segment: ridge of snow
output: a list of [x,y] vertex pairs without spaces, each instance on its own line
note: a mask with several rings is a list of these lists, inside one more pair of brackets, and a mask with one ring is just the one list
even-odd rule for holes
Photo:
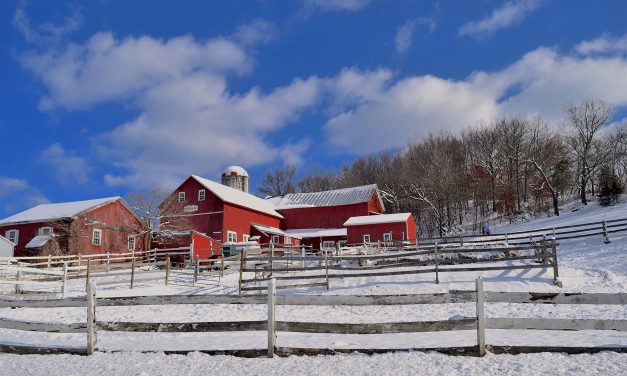
[[4,219],[0,220],[0,225],[25,222],[35,222],[65,218],[70,218],[79,214],[87,210],[122,198],[118,196],[104,198],[61,203],[47,204],[38,205],[32,208],[26,210]]
[[[285,209],[309,207],[319,207],[356,204],[357,203],[369,202],[375,192],[379,192],[376,184],[332,190],[319,192],[297,193],[292,193],[280,196],[265,199],[273,205],[275,209]],[[380,195],[378,195],[380,201]]]
[[36,236],[28,242],[25,248],[38,248],[44,246],[51,238],[52,240],[52,235],[39,235],[37,236]]
[[326,237],[343,236],[347,236],[347,228],[307,228],[305,229],[295,229],[285,230],[285,233],[293,237],[305,238]]
[[411,213],[398,213],[396,214],[382,214],[378,215],[358,216],[350,217],[344,224],[344,226],[364,225],[375,224],[388,223],[405,222],[411,215]]
[[281,229],[269,226],[257,224],[253,224],[251,225],[259,231],[265,234],[270,233],[270,234],[288,236],[295,238],[299,238],[300,237],[289,234],[282,230]]
[[221,184],[192,174],[192,178],[193,178],[217,196],[223,201],[241,206],[279,218],[284,218],[282,215],[275,211],[273,205],[266,200],[253,195]]

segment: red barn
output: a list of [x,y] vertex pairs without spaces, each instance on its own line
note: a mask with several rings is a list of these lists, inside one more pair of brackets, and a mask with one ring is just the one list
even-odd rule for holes
[[85,254],[110,253],[121,253],[143,248],[144,226],[133,210],[119,197],[106,198],[73,202],[39,205],[0,221],[0,231],[8,239],[15,244],[15,256],[44,255],[54,253]]
[[[161,249],[182,248],[187,248],[189,251],[189,257],[193,258],[206,259],[216,258],[220,256],[221,252],[221,243],[216,240],[209,237],[204,234],[191,230],[193,231],[174,232],[157,234],[153,239],[152,244],[152,248]],[[185,252],[187,251],[182,249],[180,252]]]
[[413,217],[410,213],[401,213],[397,214],[388,214],[352,217],[347,220],[344,224],[347,228],[348,240],[349,244],[365,244],[379,242],[406,241],[415,241],[416,237],[416,226]]
[[[165,199],[161,206],[167,205],[176,208],[176,212],[169,213],[162,220],[162,230],[167,230],[170,223],[175,223],[177,218],[180,226],[185,226],[184,230],[194,230],[205,234],[224,243],[229,243],[248,241],[252,231],[252,224],[256,224],[279,228],[283,216],[276,211],[270,202],[253,195],[198,176],[192,175]],[[173,202],[180,206],[168,205]],[[188,222],[182,225],[181,219]],[[182,228],[172,230],[183,230]]]

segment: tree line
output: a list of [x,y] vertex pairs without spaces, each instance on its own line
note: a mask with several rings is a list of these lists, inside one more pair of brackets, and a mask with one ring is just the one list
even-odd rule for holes
[[537,215],[549,212],[559,216],[559,204],[564,198],[576,195],[582,204],[588,204],[589,195],[604,197],[600,202],[608,204],[616,201],[627,181],[627,124],[610,124],[615,109],[606,102],[594,98],[564,107],[565,122],[558,127],[552,126],[541,115],[521,114],[478,123],[463,130],[457,135],[445,130],[410,140],[405,148],[398,152],[385,151],[360,157],[336,170],[329,170],[319,167],[299,179],[294,165],[287,165],[267,172],[258,189],[263,195],[276,196],[294,192],[314,192],[377,183],[388,212],[412,212],[422,234],[429,236],[442,236],[460,231],[474,231],[498,216],[513,221],[523,215]]

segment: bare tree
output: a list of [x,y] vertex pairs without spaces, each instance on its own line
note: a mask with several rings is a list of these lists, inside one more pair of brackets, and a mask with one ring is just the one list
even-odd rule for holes
[[277,168],[271,171],[266,172],[264,179],[258,189],[262,193],[268,196],[282,196],[296,191],[296,167],[292,164],[288,164],[282,167]]
[[298,183],[298,186],[301,192],[317,192],[331,190],[337,187],[336,178],[333,172],[327,172],[320,167],[316,168],[306,176],[301,179]]
[[612,106],[606,102],[599,100],[591,99],[587,99],[578,104],[571,104],[565,108],[565,112],[568,119],[568,125],[571,129],[571,134],[569,138],[569,142],[577,158],[579,167],[580,187],[580,197],[583,204],[589,203],[586,196],[587,186],[591,180],[594,169],[603,163],[597,159],[593,164],[594,150],[600,151],[599,144],[599,134],[603,126],[607,124],[613,112]]

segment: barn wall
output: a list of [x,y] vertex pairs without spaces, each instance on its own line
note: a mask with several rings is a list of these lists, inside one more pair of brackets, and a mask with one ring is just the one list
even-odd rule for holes
[[202,259],[207,259],[212,258],[219,257],[221,253],[221,244],[214,239],[212,239],[202,234],[195,232],[192,233],[193,245],[193,256]]
[[[162,222],[168,224],[163,226],[162,230],[182,231],[193,230],[203,233],[215,239],[220,239],[222,234],[224,202],[208,190],[194,179],[190,177],[176,190],[169,195],[164,202],[171,202],[168,212],[182,214],[196,214],[191,216],[179,217],[164,217]],[[185,213],[183,209],[189,205],[198,205],[198,210],[194,212]],[[204,201],[198,201],[198,191],[204,188],[206,197]],[[178,192],[185,192],[186,201],[182,203],[178,203]]]
[[334,241],[337,245],[337,242],[342,241],[346,241],[348,237],[342,236],[327,236],[329,237],[324,237],[306,238],[302,239],[302,244],[306,246],[310,246],[314,251],[320,250],[323,241]]
[[410,238],[415,239],[415,225],[413,226],[413,238],[412,235],[411,229],[408,230],[408,225],[411,220],[412,224],[414,220],[410,218],[407,222],[388,223],[361,225],[347,226],[348,240],[348,244],[359,244],[363,243],[363,234],[370,234],[370,242],[372,243],[384,240],[384,233],[392,232],[392,240],[396,241],[405,240],[410,236]]
[[369,203],[360,203],[358,204],[323,207],[314,207],[300,208],[282,209],[278,210],[285,218],[282,222],[283,226],[282,229],[323,228],[341,228],[348,218],[355,216],[363,216],[369,214]]
[[243,235],[251,235],[252,228],[251,224],[258,224],[278,228],[280,229],[281,219],[245,208],[240,207],[229,203],[224,203],[224,225],[223,232],[220,239],[225,243],[228,239],[227,231],[233,231],[237,233],[237,241],[239,242],[243,241]]

